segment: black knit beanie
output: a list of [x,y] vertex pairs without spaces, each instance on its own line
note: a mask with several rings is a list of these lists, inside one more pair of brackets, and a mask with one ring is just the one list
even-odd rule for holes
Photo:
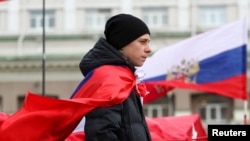
[[122,48],[141,36],[145,34],[150,34],[150,32],[146,24],[140,19],[136,17],[129,14],[119,14],[112,17],[106,22],[105,29],[104,33],[107,41],[110,44],[115,48],[118,50]]

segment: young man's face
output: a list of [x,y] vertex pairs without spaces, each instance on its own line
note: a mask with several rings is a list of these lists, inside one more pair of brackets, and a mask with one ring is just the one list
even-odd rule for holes
[[124,56],[125,57],[127,58],[130,63],[133,63],[131,64],[138,67],[142,66],[148,56],[148,55],[151,51],[151,49],[149,45],[150,41],[150,37],[149,34],[144,34],[129,44],[124,47],[120,50]]

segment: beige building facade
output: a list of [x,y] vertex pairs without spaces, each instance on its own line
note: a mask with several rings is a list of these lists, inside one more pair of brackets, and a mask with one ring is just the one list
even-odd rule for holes
[[[45,95],[61,99],[68,99],[83,77],[79,69],[78,65],[82,57],[94,44],[99,37],[103,36],[105,21],[111,16],[118,13],[130,13],[142,18],[149,26],[152,33],[151,37],[152,39],[151,46],[154,52],[162,48],[198,34],[245,17],[249,18],[250,14],[250,0],[153,0],[60,0],[46,1],[45,31],[46,39],[43,43],[42,12],[43,4],[41,0],[13,0],[0,3],[0,111],[8,113],[12,113],[18,110],[22,104],[28,90],[38,94],[43,94],[44,89]],[[204,124],[215,123],[243,123],[244,109],[244,101],[208,93],[191,90],[175,89],[165,97],[144,106],[146,114],[151,117],[163,116],[192,114],[196,113],[200,114]],[[43,74],[43,65],[47,66]],[[249,111],[247,108],[247,115]]]

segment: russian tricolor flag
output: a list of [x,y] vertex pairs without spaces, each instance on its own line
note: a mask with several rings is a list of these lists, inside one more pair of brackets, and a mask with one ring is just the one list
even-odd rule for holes
[[[247,34],[246,19],[242,19],[195,36],[160,50],[151,56],[139,70],[145,71],[146,75],[144,80],[148,86],[160,87],[160,86],[172,88],[181,88],[192,89],[209,92],[244,100],[247,99]],[[151,101],[145,96],[146,101]],[[151,96],[155,94],[151,92]],[[149,93],[148,97],[150,97]]]

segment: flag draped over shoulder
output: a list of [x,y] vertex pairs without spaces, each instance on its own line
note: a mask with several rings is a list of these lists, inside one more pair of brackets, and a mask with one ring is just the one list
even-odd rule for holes
[[[182,88],[199,90],[214,93],[233,98],[245,100],[247,99],[247,74],[246,76],[247,68],[247,34],[246,19],[242,19],[195,36],[165,48],[158,51],[150,57],[140,69],[145,71],[146,75],[144,79],[145,83],[149,86],[154,87]],[[155,92],[150,94],[156,94]],[[145,99],[147,99],[146,95]]]
[[[4,120],[0,125],[0,141],[61,141],[67,138],[72,132],[76,127],[84,115],[85,115],[92,110],[97,107],[104,107],[113,105],[118,104],[124,101],[129,95],[131,90],[135,84],[135,76],[127,67],[106,65],[101,67],[97,68],[88,75],[79,85],[74,93],[72,99],[64,100],[55,99],[47,97],[42,96],[28,92],[25,99],[23,107],[18,111]],[[111,73],[113,75],[107,75]]]

